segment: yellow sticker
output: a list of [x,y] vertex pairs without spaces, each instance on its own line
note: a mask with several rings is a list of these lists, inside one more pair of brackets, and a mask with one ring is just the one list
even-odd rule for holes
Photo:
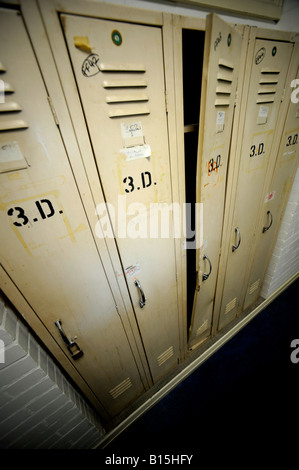
[[90,45],[88,37],[84,36],[74,36],[74,43],[75,47],[85,52],[91,53],[92,51],[92,49]]

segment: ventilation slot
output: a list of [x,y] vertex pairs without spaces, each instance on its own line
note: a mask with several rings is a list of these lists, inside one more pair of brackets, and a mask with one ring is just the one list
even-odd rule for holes
[[220,85],[216,87],[216,93],[219,94],[231,94],[231,85],[229,84],[222,84],[224,85]]
[[234,67],[232,63],[228,61],[224,58],[220,58],[218,63],[220,67],[222,67],[228,69],[232,71],[234,70]]
[[161,366],[163,364],[169,359],[173,356],[174,352],[173,346],[172,346],[164,352],[159,356],[157,358],[158,366]]
[[215,101],[215,106],[229,106],[230,102],[230,99],[228,98],[217,98]]
[[272,103],[274,102],[274,96],[269,95],[263,96],[265,95],[261,95],[256,101],[257,104],[261,104]]
[[273,85],[278,83],[278,79],[275,77],[270,77],[268,78],[261,78],[259,82],[259,84],[264,85],[268,85],[273,84]]
[[4,66],[0,60],[0,73],[2,73],[6,72],[6,70]]
[[232,82],[232,75],[230,71],[224,70],[220,70],[217,74],[217,80],[228,82]]
[[121,96],[115,95],[111,95],[106,97],[106,102],[109,103],[129,102],[142,101],[148,101],[148,96],[145,94],[140,94],[138,95],[119,95]]
[[126,64],[128,65],[122,64],[111,64],[101,63],[99,66],[100,71],[103,72],[117,72],[115,73],[123,72],[144,73],[146,70],[144,66],[139,64],[138,65]]
[[252,284],[251,285],[249,289],[249,295],[250,295],[257,290],[260,284],[260,279],[259,279]]
[[[103,88],[108,89],[113,89],[112,93],[106,96],[106,102],[109,106],[108,115],[111,118],[139,115],[146,115],[150,114],[150,109],[143,103],[150,101],[147,93],[142,92],[137,88],[147,88],[147,83],[145,80],[130,76],[122,79],[112,79],[108,78],[103,81]],[[143,65],[121,64],[102,64],[100,66],[100,71],[112,73],[119,72],[132,74],[133,73],[145,73],[146,69]],[[121,103],[121,108],[117,105]]]
[[201,335],[201,334],[207,330],[208,326],[208,320],[207,320],[197,329],[196,334],[197,337]]
[[276,91],[277,91],[275,86],[278,82],[278,76],[280,71],[267,68],[263,68],[261,72],[262,75],[259,81],[260,88],[258,90],[258,96],[256,102],[258,104],[273,103],[275,98]]
[[9,83],[5,82],[4,85],[4,89],[5,93],[14,93],[15,90],[14,89]]
[[9,112],[20,111],[22,110],[21,106],[14,102],[7,102],[3,103],[0,103],[0,113]]
[[129,116],[138,115],[146,115],[151,113],[147,107],[127,107],[129,108],[117,109],[114,111],[109,111],[109,113],[108,113],[110,118],[119,117]]
[[271,74],[278,75],[280,72],[280,70],[276,69],[272,69],[265,67],[267,68],[262,68],[261,73],[264,74]]
[[276,88],[272,87],[274,86],[268,86],[268,85],[264,87],[259,89],[258,92],[258,94],[275,94],[276,92]]
[[103,83],[103,87],[106,88],[128,88],[133,87],[131,88],[140,87],[147,87],[147,82],[144,80],[128,79],[124,79],[126,80],[104,80]]
[[126,379],[114,388],[111,390],[109,392],[113,399],[116,399],[132,386],[132,383],[130,378],[129,377]]
[[25,121],[21,120],[14,120],[10,121],[0,121],[0,131],[7,131],[12,130],[25,129],[29,127],[27,123]]
[[[6,94],[13,94],[15,91],[12,85],[6,82],[1,81],[2,85],[2,89],[0,89],[0,115],[2,115],[0,121],[0,132],[16,130],[25,129],[29,127],[26,121],[19,119],[8,119],[7,113],[13,113],[22,111],[22,107],[18,103],[11,101],[6,101]],[[6,70],[4,66],[0,60],[0,72],[5,74]],[[4,97],[1,95],[4,91]]]
[[224,59],[219,59],[218,66],[217,80],[216,95],[215,106],[229,106],[231,99],[230,100],[231,92],[231,86],[233,78],[233,72],[234,68],[232,64],[228,61]]
[[230,301],[226,306],[225,311],[225,315],[227,314],[235,308],[237,300],[237,297],[236,297]]

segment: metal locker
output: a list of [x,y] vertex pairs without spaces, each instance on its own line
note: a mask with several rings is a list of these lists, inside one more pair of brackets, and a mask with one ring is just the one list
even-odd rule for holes
[[196,345],[210,335],[218,268],[222,228],[230,140],[234,111],[235,98],[240,58],[242,47],[242,36],[238,31],[213,14],[207,17],[206,26],[201,99],[199,133],[198,142],[196,202],[202,203],[201,228],[197,223],[197,240],[198,246],[196,263],[198,276],[193,308],[189,339],[189,347]]
[[[234,202],[227,231],[227,242],[223,246],[223,262],[226,267],[222,270],[221,281],[218,287],[217,295],[221,301],[221,305],[214,315],[219,316],[218,329],[224,328],[242,309],[242,299],[246,274],[250,262],[249,258],[257,224],[260,204],[263,192],[270,160],[276,157],[272,153],[273,139],[279,115],[280,105],[283,95],[292,52],[293,44],[286,42],[262,39],[255,39],[250,61],[245,70],[245,80],[247,84],[239,103],[241,107],[240,118],[238,125],[235,129],[237,142],[232,152],[236,152],[236,159],[239,163],[235,175],[235,191],[233,195]],[[258,289],[258,283],[251,289]]]
[[[177,297],[175,251],[172,227],[173,222],[170,172],[161,28],[152,26],[64,14],[61,20],[100,178],[107,203],[108,212],[113,224],[115,238],[124,271],[117,273],[120,277],[124,273],[152,376],[154,381],[158,380],[177,364],[180,359],[179,328]],[[164,231],[160,219],[163,208],[169,218]],[[105,211],[98,213],[105,233]]]
[[[284,127],[281,135],[279,139],[280,143],[279,149],[275,166],[270,183],[264,196],[263,202],[263,207],[259,221],[257,233],[255,250],[253,254],[247,290],[243,308],[248,308],[251,304],[257,300],[261,289],[268,264],[273,251],[283,213],[292,185],[298,164],[299,107],[296,97],[292,99],[292,88],[290,87],[284,99],[289,101],[288,110]],[[299,84],[299,69],[296,74],[291,77]],[[294,50],[294,57],[298,65],[298,46],[295,54]],[[254,287],[258,285],[258,289]]]
[[[0,166],[1,268],[9,277],[59,346],[61,353],[69,359],[71,368],[76,369],[94,395],[99,408],[107,417],[116,415],[145,390],[146,386],[143,382],[112,293],[94,239],[55,119],[49,103],[46,89],[20,13],[12,10],[0,10],[0,40],[1,80],[7,84],[4,102],[0,103]],[[5,293],[5,285],[1,286]]]

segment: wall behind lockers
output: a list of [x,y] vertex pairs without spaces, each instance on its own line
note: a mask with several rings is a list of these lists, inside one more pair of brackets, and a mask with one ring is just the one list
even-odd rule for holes
[[[291,195],[285,212],[277,242],[269,267],[261,294],[264,298],[268,297],[294,275],[298,272],[299,267],[298,254],[298,234],[299,230],[298,225],[299,187],[298,171],[297,176],[294,181]],[[275,29],[282,31],[286,31],[299,32],[299,0],[284,0],[283,8],[280,20],[276,23],[257,19],[234,16],[223,15],[222,12],[218,12],[225,21],[240,24],[245,24],[262,28]],[[166,2],[154,0],[153,1],[143,0],[106,0],[107,3],[129,6],[171,13],[175,14],[201,18],[205,18],[208,12],[190,5],[186,7],[179,3],[170,1]],[[96,2],[100,0],[92,0]]]
[[104,435],[104,431],[96,415],[65,377],[57,366],[35,339],[0,290],[0,449],[89,449],[94,447]]
[[261,293],[262,297],[267,298],[285,282],[299,271],[299,193],[299,168],[297,171],[286,209],[279,232],[275,248],[269,266]]

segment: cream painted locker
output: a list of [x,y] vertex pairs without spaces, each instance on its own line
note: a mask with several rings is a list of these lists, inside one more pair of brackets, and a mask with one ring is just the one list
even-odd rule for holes
[[[120,314],[122,305],[116,306],[81,200],[61,137],[49,104],[46,90],[21,16],[17,11],[1,9],[0,14],[0,58],[2,66],[0,78],[6,85],[4,99],[0,106],[0,164],[1,270],[9,277],[43,324],[60,349],[60,353],[69,359],[71,369],[75,368],[93,394],[99,410],[106,416],[114,416],[146,390],[125,331]],[[5,283],[1,287],[5,293]]]
[[[65,14],[61,16],[61,20],[99,174],[109,213],[114,229],[114,234],[105,233],[115,237],[124,271],[116,273],[120,277],[124,275],[132,302],[153,380],[159,380],[180,361],[179,326],[176,275],[175,250],[172,228],[173,221],[171,207],[172,202],[163,62],[162,29],[157,27],[96,18],[90,18]],[[107,213],[101,208],[98,212],[104,232]],[[166,225],[161,225],[161,209],[165,215]]]
[[198,145],[196,202],[202,204],[201,210],[202,215],[197,226],[197,242],[198,246],[196,263],[198,276],[193,308],[189,339],[189,348],[202,341],[210,335],[216,286],[221,240],[230,141],[234,111],[235,98],[240,58],[242,47],[242,36],[239,32],[215,15],[208,15],[206,24],[204,55]]
[[[246,295],[243,308],[245,309],[258,299],[268,264],[274,248],[283,214],[296,172],[298,164],[298,159],[299,111],[298,99],[295,94],[293,101],[291,99],[293,91],[291,86],[286,94],[285,99],[289,101],[288,111],[283,131],[279,139],[280,143],[275,168],[270,182],[264,195],[263,205],[257,231],[256,244],[256,248],[252,257],[252,262]],[[299,83],[299,70],[293,77],[295,83]],[[294,57],[298,65],[298,55],[299,49],[297,46],[297,53]]]
[[[234,202],[230,221],[226,228],[226,242],[223,246],[222,251],[225,269],[221,271],[221,280],[217,294],[221,300],[220,310],[215,311],[216,319],[219,314],[218,329],[224,328],[242,309],[242,301],[244,294],[246,275],[250,262],[250,254],[256,231],[261,200],[264,196],[264,188],[269,166],[277,156],[273,152],[273,141],[275,132],[281,132],[282,128],[277,128],[281,102],[283,95],[293,47],[292,43],[279,41],[262,39],[255,39],[245,73],[246,85],[240,103],[241,108],[240,119],[237,129],[236,146],[231,150],[235,153],[239,165],[234,177],[236,186],[233,198]],[[257,285],[251,289],[258,289]]]

